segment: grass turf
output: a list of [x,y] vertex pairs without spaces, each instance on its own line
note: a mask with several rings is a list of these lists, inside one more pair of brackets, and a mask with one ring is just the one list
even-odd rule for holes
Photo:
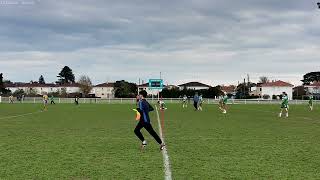
[[[158,146],[145,131],[144,134],[150,143],[146,152],[139,152],[139,142],[132,132],[135,126],[133,105],[108,105],[82,104],[77,107],[71,104],[58,104],[54,106],[49,106],[49,111],[8,119],[7,117],[38,111],[42,106],[31,104],[0,104],[0,179],[164,179],[162,154],[158,152]],[[278,105],[233,105],[227,115],[222,115],[214,105],[205,106],[203,112],[194,112],[191,107],[183,110],[180,105],[168,104],[168,110],[164,113],[165,121],[164,131],[174,179],[315,179],[320,177],[319,167],[320,163],[320,141],[320,114],[318,109],[310,113],[306,106],[290,106],[290,117],[286,119],[277,117],[279,110]],[[156,113],[152,113],[153,127],[157,129]]]

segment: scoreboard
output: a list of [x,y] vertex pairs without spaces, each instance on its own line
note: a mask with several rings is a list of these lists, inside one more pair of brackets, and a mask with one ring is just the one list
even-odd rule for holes
[[149,89],[163,89],[163,80],[161,79],[150,79],[149,82]]

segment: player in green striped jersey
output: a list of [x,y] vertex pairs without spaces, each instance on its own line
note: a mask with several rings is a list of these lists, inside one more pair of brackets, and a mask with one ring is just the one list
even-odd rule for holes
[[223,92],[223,96],[220,100],[219,103],[219,109],[221,110],[223,114],[226,114],[227,112],[227,105],[228,97],[226,93],[227,92]]
[[290,116],[289,115],[289,111],[288,113],[289,107],[289,101],[288,96],[286,92],[284,92],[283,91],[282,96],[281,111],[279,115],[279,117],[282,117],[283,111],[284,109],[286,113],[286,117]]
[[313,111],[313,96],[309,96],[309,102],[308,102],[310,110]]

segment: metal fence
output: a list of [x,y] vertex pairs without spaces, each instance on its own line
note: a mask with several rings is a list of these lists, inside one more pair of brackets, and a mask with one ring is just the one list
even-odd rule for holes
[[[137,99],[133,98],[107,98],[109,99],[101,98],[80,98],[78,103],[93,104],[135,104]],[[252,99],[229,99],[227,104],[280,104],[282,100],[274,100]],[[25,97],[25,98],[20,101],[18,101],[15,97],[14,99],[14,103],[42,103],[43,101],[41,97]],[[54,99],[55,103],[74,103],[74,98],[56,98]],[[178,98],[164,98],[163,101],[170,104],[171,103],[175,104],[182,103],[182,99]],[[217,104],[219,103],[219,99],[202,99],[204,100],[204,104]],[[307,104],[309,100],[292,100],[288,103],[293,104]],[[1,97],[0,95],[0,103],[10,103],[8,97]],[[151,98],[147,100],[152,103],[155,103],[159,100],[155,98]],[[315,100],[314,103],[316,104],[320,104],[320,100]],[[187,100],[190,104],[193,103],[192,99]],[[50,99],[49,102],[50,104]]]

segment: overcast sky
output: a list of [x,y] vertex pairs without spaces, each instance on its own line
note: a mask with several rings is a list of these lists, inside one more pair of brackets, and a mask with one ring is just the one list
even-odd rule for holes
[[320,10],[317,9],[316,0],[133,0],[5,0],[0,0],[0,72],[4,73],[5,78],[14,81],[24,81],[37,80],[42,73],[48,83],[56,81],[56,77],[63,66],[67,65],[73,69],[76,76],[84,74],[90,76],[94,83],[98,83],[123,79],[136,82],[140,79],[158,78],[161,70],[166,83],[173,84],[182,83],[188,81],[200,81],[211,85],[226,84],[236,84],[249,74],[252,81],[257,81],[259,76],[265,75],[272,79],[285,80],[297,85],[304,74],[311,71],[319,71],[320,43]]

